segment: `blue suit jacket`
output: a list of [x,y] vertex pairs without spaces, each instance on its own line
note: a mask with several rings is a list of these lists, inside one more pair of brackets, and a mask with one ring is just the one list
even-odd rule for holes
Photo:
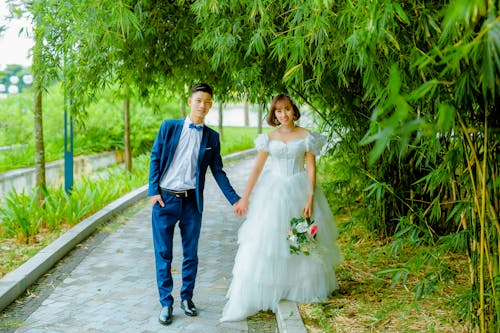
[[[196,169],[196,196],[198,209],[200,213],[203,211],[203,192],[205,184],[205,177],[208,166],[210,166],[211,171],[218,185],[231,205],[238,201],[240,198],[231,185],[226,174],[223,170],[223,165],[220,153],[220,146],[219,135],[217,132],[205,125],[203,131],[202,139]],[[165,120],[161,126],[152,148],[150,166],[148,196],[160,194],[160,182],[164,175],[167,171],[174,156],[182,130],[184,119],[179,120]]]

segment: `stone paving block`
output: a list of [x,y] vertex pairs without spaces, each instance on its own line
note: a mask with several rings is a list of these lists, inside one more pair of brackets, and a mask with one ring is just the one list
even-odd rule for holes
[[217,326],[217,332],[223,333],[228,332],[226,333],[239,332],[248,332],[248,326],[246,322],[247,321],[236,321],[234,322],[227,322],[219,323]]

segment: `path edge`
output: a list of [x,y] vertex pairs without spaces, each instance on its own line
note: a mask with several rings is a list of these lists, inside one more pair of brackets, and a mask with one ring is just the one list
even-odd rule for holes
[[78,223],[66,232],[45,247],[19,267],[5,275],[0,281],[0,311],[6,308],[20,296],[35,282],[76,246],[87,238],[102,224],[111,219],[112,216],[120,212],[140,200],[146,197],[148,185],[143,186],[126,194],[118,199],[110,203],[94,214]]
[[283,300],[279,302],[276,314],[276,319],[278,323],[278,329],[280,333],[308,333],[305,327],[296,303],[291,301]]

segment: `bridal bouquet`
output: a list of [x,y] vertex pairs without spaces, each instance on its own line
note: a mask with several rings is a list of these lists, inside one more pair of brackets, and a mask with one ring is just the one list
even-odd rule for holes
[[299,254],[310,255],[311,249],[315,246],[316,240],[316,235],[318,231],[318,227],[311,218],[307,217],[295,217],[290,220],[290,229],[287,236],[287,241],[288,239],[291,254]]

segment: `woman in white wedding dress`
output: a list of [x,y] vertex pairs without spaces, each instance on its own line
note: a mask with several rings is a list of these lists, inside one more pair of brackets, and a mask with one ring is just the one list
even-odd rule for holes
[[[312,133],[301,127],[294,125],[300,116],[300,112],[289,96],[281,94],[274,98],[266,121],[277,129],[267,134],[261,134],[254,140],[258,152],[253,169],[250,174],[240,207],[235,212],[240,215],[248,214],[238,233],[238,248],[233,269],[233,278],[227,294],[228,300],[224,308],[221,321],[234,321],[241,320],[262,310],[276,311],[279,301],[285,299],[303,303],[324,301],[338,286],[333,267],[341,262],[342,256],[336,242],[338,231],[327,201],[320,187],[316,185],[316,158],[325,142],[325,138],[318,133]],[[290,219],[301,216],[311,217],[318,226],[316,245],[309,256],[301,254],[291,254],[287,235],[290,229]],[[264,170],[264,165],[269,156],[271,165]]]

